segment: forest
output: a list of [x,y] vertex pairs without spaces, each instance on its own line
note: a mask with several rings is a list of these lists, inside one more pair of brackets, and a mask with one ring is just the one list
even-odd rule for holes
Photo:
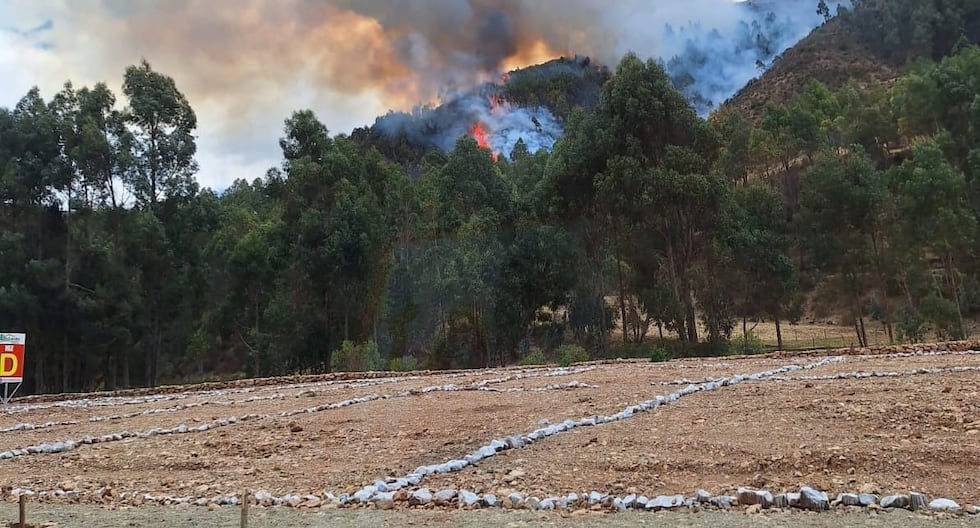
[[281,165],[215,192],[196,182],[196,114],[173,79],[144,62],[125,69],[120,102],[105,84],[79,88],[69,83],[48,101],[34,88],[12,109],[0,108],[0,330],[28,333],[27,392],[73,391],[155,385],[219,376],[255,376],[357,369],[467,368],[516,363],[532,352],[549,356],[567,342],[582,346],[591,358],[616,357],[631,347],[667,343],[671,354],[722,354],[750,343],[746,321],[797,322],[810,302],[830,306],[861,344],[874,324],[896,342],[964,337],[967,319],[980,313],[980,48],[961,43],[939,62],[917,62],[891,86],[850,84],[835,93],[814,82],[788,104],[770,104],[758,124],[724,107],[702,120],[659,63],[628,55],[614,68],[594,106],[571,108],[564,120],[564,134],[551,152],[518,146],[509,158],[496,159],[467,135],[450,151],[429,150],[411,163],[384,157],[376,146],[330,131],[311,110],[299,110],[283,121]]

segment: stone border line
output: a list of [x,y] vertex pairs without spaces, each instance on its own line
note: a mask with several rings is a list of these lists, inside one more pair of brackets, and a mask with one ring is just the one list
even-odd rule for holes
[[[0,410],[0,415],[6,415],[55,408],[73,408],[106,407],[129,405],[136,405],[186,399],[194,397],[214,397],[255,392],[259,390],[274,389],[281,392],[298,389],[309,389],[326,387],[337,388],[360,388],[391,383],[419,380],[426,376],[407,375],[376,378],[357,378],[297,383],[278,386],[267,386],[249,387],[221,390],[188,391],[180,393],[148,394],[133,397],[109,396],[94,398],[81,398],[39,403],[29,403],[11,406]],[[579,373],[594,370],[595,366],[580,366],[578,367],[542,367],[514,369],[515,374],[506,377],[506,381],[517,379],[573,375]],[[490,370],[486,371],[463,371],[445,375],[449,379],[469,376],[499,374],[505,372],[501,370]]]
[[[586,510],[616,512],[632,510],[652,512],[663,511],[698,511],[704,509],[728,510],[737,507],[745,507],[745,513],[760,513],[765,510],[793,509],[820,512],[843,509],[885,511],[903,510],[975,515],[980,513],[980,507],[960,504],[948,498],[933,498],[919,492],[884,495],[865,493],[839,493],[833,501],[827,493],[804,485],[796,492],[786,492],[773,495],[770,491],[750,488],[738,488],[736,494],[713,495],[704,490],[698,490],[695,495],[645,495],[634,492],[622,497],[595,491],[538,497],[515,493],[499,498],[490,493],[482,494],[448,488],[434,492],[424,487],[410,493],[401,489],[390,498],[380,499],[367,504],[382,509],[391,509],[397,506],[457,508],[464,509],[499,508],[514,510],[554,511],[559,510]],[[133,492],[117,492],[107,486],[93,491],[86,491],[57,489],[37,492],[29,489],[16,488],[3,492],[3,496],[15,499],[22,495],[36,497],[42,500],[76,500],[88,495],[104,503],[115,502],[120,505],[139,506],[149,502],[160,505],[232,506],[241,504],[239,496],[175,496]],[[355,503],[330,493],[276,496],[266,491],[257,491],[249,495],[248,503],[264,507],[284,506],[293,508],[360,507]]]
[[[652,410],[662,405],[669,405],[684,397],[698,392],[715,390],[723,387],[736,385],[746,380],[752,381],[763,380],[793,371],[808,370],[843,361],[843,357],[827,357],[807,365],[788,365],[775,369],[747,375],[737,375],[699,384],[693,384],[665,396],[659,395],[652,399],[630,406],[611,416],[596,415],[576,420],[568,419],[561,423],[540,428],[525,434],[496,439],[462,458],[420,467],[403,477],[376,480],[373,484],[367,485],[349,496],[351,502],[366,503],[393,499],[394,493],[406,487],[418,485],[427,475],[457,472],[486,458],[491,457],[502,451],[522,448],[541,439],[584,426],[595,426],[632,418],[638,413]],[[340,497],[342,502],[348,497],[344,494]]]
[[[980,371],[980,366],[956,366],[952,367],[944,367],[911,369],[902,371],[859,371],[813,376],[778,376],[771,379],[774,381],[825,381],[874,378],[895,378],[925,375],[974,372]],[[651,382],[651,385],[678,385],[716,381],[712,378],[706,378],[701,381],[694,381],[685,379],[662,382]]]
[[94,437],[86,435],[80,439],[49,442],[0,452],[0,461],[28,455],[60,453],[73,450],[79,446],[119,441],[132,438],[142,439],[165,435],[204,432],[217,427],[224,427],[240,423],[273,417],[290,417],[302,414],[310,414],[378,400],[386,400],[436,392],[452,392],[473,391],[506,393],[521,392],[536,392],[556,390],[568,390],[584,388],[597,388],[597,386],[574,381],[563,384],[552,384],[545,387],[495,389],[486,385],[508,382],[520,378],[512,377],[481,380],[468,385],[458,386],[452,384],[411,389],[392,394],[373,394],[318,406],[284,411],[274,415],[252,414],[216,420],[199,426],[189,427],[183,424],[168,428],[154,428],[140,432],[123,431]]

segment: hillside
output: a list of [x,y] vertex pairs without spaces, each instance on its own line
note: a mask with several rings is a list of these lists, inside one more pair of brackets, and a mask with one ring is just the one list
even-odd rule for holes
[[858,1],[854,11],[845,11],[817,28],[808,36],[782,54],[764,74],[749,83],[725,103],[724,107],[735,108],[757,123],[767,103],[787,103],[811,81],[819,81],[835,91],[851,80],[863,86],[879,83],[889,84],[899,76],[908,64],[921,59],[939,60],[962,45],[980,42],[980,6],[973,2],[952,2],[938,7],[911,0],[896,0],[888,2],[877,0]]
[[900,65],[879,56],[853,23],[842,18],[835,18],[814,30],[810,35],[788,50],[760,77],[752,81],[725,103],[725,107],[735,107],[756,123],[760,119],[767,103],[787,103],[803,90],[806,84],[815,80],[827,85],[831,90],[837,90],[852,79],[865,86],[874,83],[890,83],[900,75]]
[[611,76],[609,69],[592,61],[589,57],[559,57],[544,63],[504,73],[498,82],[487,82],[467,91],[454,93],[442,100],[439,105],[418,107],[409,112],[392,111],[377,118],[372,126],[354,130],[351,137],[362,145],[375,147],[388,158],[401,163],[418,164],[427,152],[434,150],[448,152],[454,147],[458,138],[467,135],[479,138],[481,145],[507,157],[520,138],[533,153],[542,148],[549,150],[562,132],[562,122],[574,108],[592,109],[598,101],[602,86]]

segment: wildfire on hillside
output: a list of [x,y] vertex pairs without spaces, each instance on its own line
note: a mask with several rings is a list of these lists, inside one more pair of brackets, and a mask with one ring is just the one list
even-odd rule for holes
[[499,154],[492,149],[484,125],[478,121],[472,127],[470,132],[472,136],[477,142],[480,147],[491,151],[491,155],[494,162],[498,161]]

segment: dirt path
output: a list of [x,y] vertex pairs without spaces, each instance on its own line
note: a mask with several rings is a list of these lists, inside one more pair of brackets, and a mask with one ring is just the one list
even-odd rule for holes
[[[577,517],[553,514],[498,511],[431,511],[327,510],[315,512],[283,508],[253,510],[248,523],[249,528],[377,527],[430,526],[477,528],[492,526],[515,528],[546,526],[569,527],[618,527],[735,528],[765,526],[769,527],[838,528],[844,527],[865,528],[901,526],[909,528],[954,528],[979,526],[977,517],[951,517],[943,519],[906,512],[895,512],[872,515],[865,513],[780,513],[753,515],[732,512],[599,514]],[[229,507],[210,510],[203,508],[171,508],[149,507],[110,510],[84,505],[30,504],[28,521],[38,526],[48,523],[53,528],[138,528],[145,527],[196,528],[202,526],[213,528],[237,528],[239,524],[239,509]],[[17,508],[16,504],[0,503],[0,523],[16,522]]]

